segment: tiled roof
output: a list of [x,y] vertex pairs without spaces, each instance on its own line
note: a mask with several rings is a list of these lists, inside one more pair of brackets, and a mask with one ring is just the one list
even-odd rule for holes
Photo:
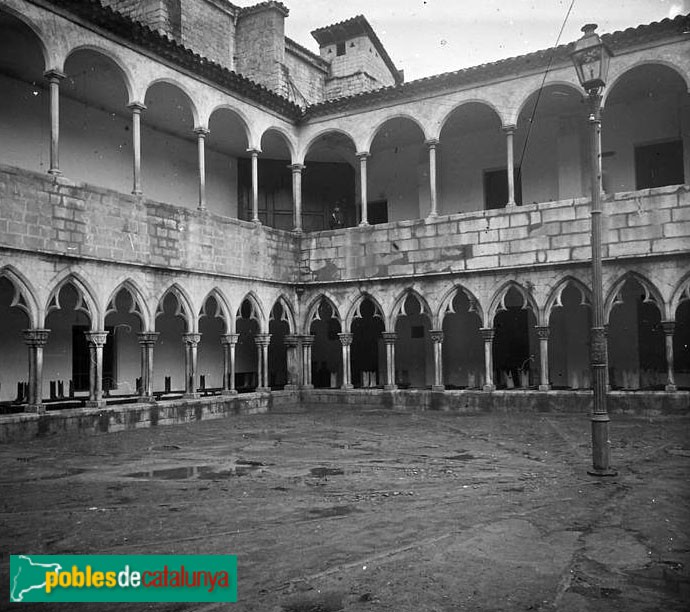
[[[431,92],[451,87],[476,85],[486,81],[514,75],[528,71],[545,69],[550,65],[556,66],[565,62],[570,62],[570,55],[575,42],[532,53],[420,79],[363,93],[322,102],[305,108],[303,119],[319,116],[344,109],[359,108],[374,103],[395,101],[420,92]],[[630,47],[684,34],[690,36],[690,14],[634,27],[601,36],[602,41],[614,52]]]
[[[291,119],[298,119],[303,110],[297,105],[263,86],[196,53],[157,31],[110,8],[102,6],[98,0],[49,0],[54,6],[62,8],[102,29],[125,39],[154,53],[158,56],[174,63],[224,88],[254,101]],[[261,4],[273,4],[285,7],[279,2],[267,2]]]
[[320,46],[341,42],[353,37],[364,35],[368,36],[376,48],[377,52],[388,68],[397,84],[401,84],[403,80],[402,73],[398,70],[378,37],[366,18],[362,14],[352,18],[324,27],[313,30],[311,33]]

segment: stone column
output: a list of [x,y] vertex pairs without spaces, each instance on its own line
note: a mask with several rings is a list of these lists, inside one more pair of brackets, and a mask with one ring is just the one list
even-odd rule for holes
[[397,339],[397,333],[388,331],[389,332],[382,332],[382,337],[385,343],[386,355],[386,381],[384,385],[384,389],[389,390],[394,390],[398,388],[395,382],[395,343]]
[[360,226],[369,226],[368,218],[367,197],[367,158],[371,155],[367,152],[360,152],[356,154],[360,161],[360,177],[361,199],[361,217]]
[[669,392],[677,391],[677,387],[675,382],[674,367],[673,337],[675,329],[675,321],[666,320],[661,322],[662,327],[665,337],[665,341],[667,369],[667,382],[664,389]]
[[153,395],[153,348],[157,340],[159,332],[142,332],[138,334],[139,343],[141,348],[141,388],[139,394],[142,399],[152,399]]
[[312,347],[314,340],[314,335],[305,335],[301,337],[302,343],[302,388],[307,389],[313,389],[312,376]]
[[287,376],[287,382],[285,386],[285,390],[295,390],[299,388],[299,361],[298,356],[299,336],[293,334],[289,334],[284,337],[284,341],[286,348]]
[[28,393],[27,412],[45,413],[45,407],[42,403],[42,391],[43,349],[47,342],[50,330],[46,329],[28,329],[23,331],[24,340],[28,347],[29,367],[29,378]]
[[132,112],[132,135],[133,157],[133,186],[132,195],[142,195],[141,176],[141,112],[147,108],[143,103],[137,102],[133,102],[127,106]]
[[252,221],[256,223],[260,223],[258,212],[258,157],[260,150],[251,148],[246,150],[251,154],[252,191]]
[[198,161],[199,183],[199,195],[198,210],[205,210],[206,206],[206,182],[205,159],[205,142],[206,136],[210,133],[209,130],[203,127],[198,127],[193,130],[197,134],[198,148]]
[[438,216],[437,205],[437,178],[436,155],[436,148],[439,143],[438,139],[428,139],[426,143],[429,153],[429,170],[430,192],[430,200],[431,208],[429,217],[434,217]]
[[267,333],[256,334],[256,341],[258,352],[258,386],[257,391],[271,391],[268,382],[268,349],[271,335]]
[[224,359],[222,395],[232,395],[237,394],[235,387],[235,348],[240,334],[235,333],[233,334],[223,334],[221,337],[221,342],[223,346],[223,361]]
[[548,348],[548,344],[550,329],[548,326],[536,326],[536,329],[539,340],[540,356],[540,383],[538,389],[541,391],[547,391],[551,388],[549,380],[549,369]]
[[514,158],[514,134],[516,127],[515,125],[507,125],[502,128],[506,136],[507,162],[508,199],[506,206],[511,207],[516,205],[515,196]]
[[350,349],[353,339],[353,333],[338,333],[342,348],[342,372],[343,380],[341,388],[346,389],[352,389],[353,385],[351,381]]
[[43,74],[49,83],[50,99],[51,140],[50,153],[50,167],[48,172],[53,175],[60,175],[59,161],[59,83],[66,75],[56,70],[48,70]]
[[491,391],[495,390],[495,385],[493,379],[493,357],[492,353],[493,345],[493,341],[495,334],[495,328],[479,328],[484,341],[485,349],[485,383],[483,389],[485,391]]
[[288,166],[292,171],[293,207],[294,205],[294,232],[302,232],[302,189],[301,185],[302,173],[305,167],[303,164],[293,164]]
[[197,390],[197,354],[198,344],[201,339],[201,333],[185,333],[182,337],[185,347],[185,392],[183,396],[186,399],[194,399],[199,397]]
[[432,386],[432,391],[444,391],[445,387],[443,381],[442,350],[444,336],[444,332],[441,330],[431,330],[430,334],[433,343],[434,361],[434,382]]
[[102,381],[103,355],[103,349],[109,332],[103,331],[84,332],[85,334],[89,348],[90,358],[89,383],[89,399],[86,403],[86,407],[103,407],[107,403],[103,400]]

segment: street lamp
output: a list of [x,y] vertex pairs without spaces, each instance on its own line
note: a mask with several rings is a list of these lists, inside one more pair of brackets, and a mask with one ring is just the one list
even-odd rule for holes
[[570,54],[581,85],[588,93],[590,108],[591,144],[590,149],[591,177],[591,236],[592,258],[592,298],[593,306],[591,334],[590,363],[592,372],[594,397],[591,417],[592,433],[592,454],[593,466],[587,473],[599,476],[613,476],[617,473],[610,466],[609,418],[606,405],[606,340],[604,322],[601,246],[601,121],[601,89],[605,87],[611,53],[595,32],[597,25],[588,23],[582,29],[584,35],[575,44],[575,50]]

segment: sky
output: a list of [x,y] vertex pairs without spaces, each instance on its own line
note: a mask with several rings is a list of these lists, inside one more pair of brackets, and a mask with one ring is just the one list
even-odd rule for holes
[[[362,14],[368,19],[398,69],[404,69],[406,81],[524,54],[554,46],[572,0],[281,0],[291,10],[286,22],[286,35],[317,54],[319,46],[310,34],[312,30]],[[611,32],[690,12],[690,0],[574,0],[560,43],[568,43],[582,36],[580,30],[585,23],[597,23],[599,34]],[[244,6],[255,4],[257,0],[234,0]]]

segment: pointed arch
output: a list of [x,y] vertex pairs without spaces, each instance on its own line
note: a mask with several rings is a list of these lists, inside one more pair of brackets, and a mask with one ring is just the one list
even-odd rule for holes
[[280,320],[287,323],[290,331],[290,333],[295,333],[297,329],[296,324],[294,309],[291,303],[285,294],[280,294],[273,304],[269,317],[269,323],[273,318],[273,313],[275,305],[279,304],[281,306],[283,314]]
[[334,296],[328,292],[324,291],[315,296],[309,303],[306,309],[306,317],[304,321],[303,330],[303,334],[310,334],[311,325],[316,321],[322,320],[319,311],[322,303],[326,302],[330,307],[332,312],[331,317],[336,320],[342,325],[343,321],[336,303]]
[[247,301],[250,305],[249,319],[256,321],[259,327],[260,333],[266,333],[268,325],[266,316],[260,300],[256,294],[252,291],[249,291],[240,301],[235,316],[235,321],[242,317],[241,311],[245,301]]
[[[198,315],[198,319],[203,316],[212,317],[216,317],[222,319],[224,323],[226,333],[233,333],[234,329],[234,319],[231,315],[232,310],[227,299],[222,291],[217,287],[213,287],[202,300],[200,309]],[[216,303],[216,309],[212,312],[209,311],[207,305],[208,301],[212,296]]]
[[674,320],[678,307],[683,303],[690,300],[690,271],[684,275],[673,293],[670,303],[669,312],[665,314],[667,318]]
[[29,320],[31,329],[39,327],[40,316],[38,301],[35,293],[29,281],[15,268],[9,264],[0,269],[0,278],[6,278],[13,286],[15,292],[10,306],[16,307],[25,312]]
[[621,276],[612,286],[604,302],[604,324],[608,324],[610,319],[611,313],[614,307],[623,303],[621,293],[626,283],[630,280],[638,282],[644,291],[643,303],[652,303],[657,307],[662,317],[666,315],[665,303],[658,288],[648,279],[643,275],[634,271],[628,271]]
[[59,300],[59,295],[63,287],[70,283],[75,288],[78,298],[75,310],[84,312],[89,318],[92,331],[97,331],[103,328],[103,324],[104,318],[98,306],[95,292],[90,285],[78,272],[66,271],[58,280],[49,295],[44,312],[46,321],[50,313],[61,308]]
[[489,327],[493,326],[493,322],[495,317],[498,313],[507,309],[505,302],[506,297],[511,289],[515,289],[521,297],[523,301],[521,308],[531,310],[538,322],[540,320],[539,309],[533,296],[522,285],[515,281],[511,280],[503,284],[495,294],[490,303],[489,309],[487,313],[487,319],[486,323]]
[[394,330],[398,318],[408,314],[405,309],[405,304],[410,297],[414,298],[420,306],[420,314],[425,315],[429,318],[429,322],[433,325],[433,318],[431,309],[427,301],[418,291],[411,287],[407,287],[401,291],[395,299],[392,307],[389,313],[386,325],[387,329]]
[[469,302],[469,312],[475,312],[479,318],[482,325],[484,325],[484,314],[480,302],[472,292],[461,284],[456,284],[446,291],[441,298],[440,305],[435,315],[434,325],[436,329],[441,329],[444,319],[447,314],[454,314],[455,312],[453,305],[454,299],[458,293],[463,293]]
[[547,298],[544,309],[544,323],[548,325],[553,308],[563,307],[562,298],[563,291],[570,285],[579,291],[581,296],[581,305],[591,306],[591,290],[580,280],[572,276],[567,276],[559,281]]
[[119,293],[123,290],[129,293],[132,300],[132,304],[128,314],[134,314],[140,319],[142,326],[142,331],[149,331],[151,328],[151,315],[146,301],[141,290],[133,279],[128,278],[119,284],[111,293],[106,303],[104,316],[104,320],[110,314],[116,312],[115,301]]
[[374,307],[374,312],[372,316],[381,320],[385,327],[386,321],[384,311],[379,301],[369,293],[364,291],[362,291],[351,300],[347,313],[343,327],[343,331],[350,330],[354,320],[358,318],[363,318],[360,310],[363,302],[366,300],[370,300]]
[[186,325],[187,332],[193,333],[197,331],[197,319],[193,315],[192,301],[186,291],[178,284],[174,283],[163,292],[157,303],[155,318],[156,319],[163,314],[163,307],[166,296],[171,295],[175,297],[177,305],[174,315],[182,318]]

